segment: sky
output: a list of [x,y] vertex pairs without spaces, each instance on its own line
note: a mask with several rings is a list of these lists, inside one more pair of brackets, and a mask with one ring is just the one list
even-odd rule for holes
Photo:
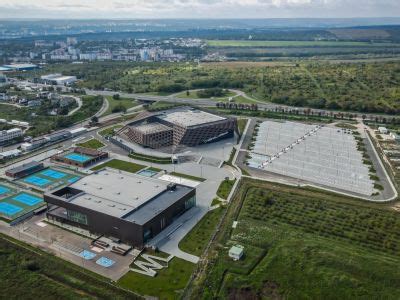
[[114,19],[123,18],[127,19],[148,18],[301,18],[305,17],[328,18],[375,17],[400,17],[400,0],[0,0],[0,18],[70,18],[74,19],[81,18],[110,18]]

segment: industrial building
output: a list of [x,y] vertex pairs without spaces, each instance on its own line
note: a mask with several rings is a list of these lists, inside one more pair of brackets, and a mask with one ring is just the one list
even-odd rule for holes
[[186,107],[180,107],[164,111],[151,113],[147,112],[139,115],[129,124],[121,129],[118,133],[123,137],[133,142],[141,145],[145,147],[158,148],[175,145],[194,146],[217,141],[228,137],[232,137],[237,129],[237,123],[235,118],[227,118],[194,108]]
[[63,76],[63,75],[59,73],[57,73],[53,74],[45,75],[41,76],[41,80],[46,83],[48,84],[59,85],[69,85],[77,81],[77,80],[76,76]]
[[22,137],[23,133],[23,131],[19,128],[12,128],[12,129],[0,131],[0,145],[3,145],[11,141],[19,138]]
[[66,164],[70,165],[84,168],[105,159],[109,156],[107,152],[81,147],[76,147],[71,151],[66,153],[58,154],[50,158],[52,161]]
[[105,168],[68,186],[44,194],[44,199],[47,204],[47,216],[49,220],[83,228],[94,234],[106,236],[140,248],[144,246],[146,242],[154,237],[162,231],[178,217],[185,212],[196,205],[196,192],[194,188],[136,174],[129,173],[113,169]]
[[14,178],[21,178],[32,174],[44,169],[45,167],[43,163],[42,163],[34,161],[27,163],[11,169],[9,169],[4,173],[8,176]]

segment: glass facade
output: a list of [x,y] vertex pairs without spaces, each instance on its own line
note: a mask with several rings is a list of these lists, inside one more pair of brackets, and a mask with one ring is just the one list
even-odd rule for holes
[[76,222],[81,224],[88,225],[87,217],[86,215],[82,213],[69,210],[67,210],[67,215],[68,219],[74,222]]
[[187,210],[195,206],[196,206],[196,196],[194,196],[185,201],[185,210]]

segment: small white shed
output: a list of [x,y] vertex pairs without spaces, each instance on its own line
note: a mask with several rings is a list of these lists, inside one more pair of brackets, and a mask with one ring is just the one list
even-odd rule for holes
[[235,245],[231,247],[229,251],[229,257],[231,257],[234,261],[240,260],[244,253],[244,247],[240,245]]

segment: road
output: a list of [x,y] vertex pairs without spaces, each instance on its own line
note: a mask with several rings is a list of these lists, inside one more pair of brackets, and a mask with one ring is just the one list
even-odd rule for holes
[[[179,98],[174,95],[178,94],[173,94],[168,96],[164,96],[148,95],[133,93],[122,93],[124,92],[109,91],[93,90],[85,89],[86,93],[89,95],[95,95],[110,96],[114,95],[118,93],[121,97],[131,99],[135,99],[141,101],[152,102],[156,102],[160,101],[207,107],[214,107],[218,101],[210,98],[192,99],[194,98]],[[278,104],[267,102],[263,102],[259,100],[253,98],[249,96],[243,92],[239,90],[230,90],[243,97],[256,102],[259,110],[267,110],[272,111],[285,109],[286,111],[297,110],[301,112],[308,109],[307,107],[298,107]],[[319,114],[323,115],[327,115],[341,113],[349,114],[351,113],[360,115],[362,114],[366,116],[370,119],[375,119],[376,116],[383,117],[394,117],[391,115],[375,114],[355,112],[351,112],[330,110],[310,108],[313,111],[314,115]]]

